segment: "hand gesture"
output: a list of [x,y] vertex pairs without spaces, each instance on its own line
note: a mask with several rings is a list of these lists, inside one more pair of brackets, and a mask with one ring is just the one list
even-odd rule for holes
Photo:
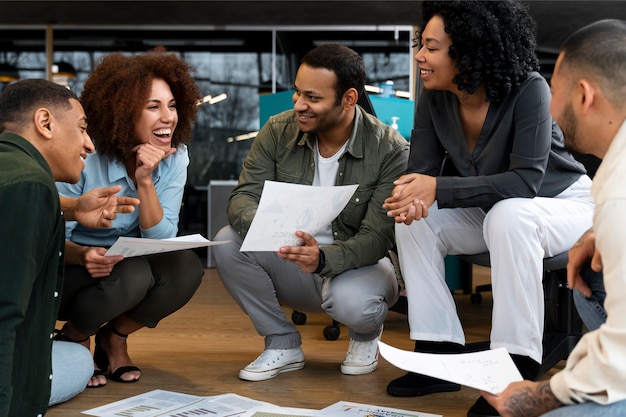
[[121,186],[112,186],[103,188],[96,188],[84,194],[78,198],[73,217],[77,221],[84,226],[94,228],[101,228],[110,227],[117,213],[130,213],[135,210],[135,206],[139,204],[139,200],[135,198],[113,195],[121,190]]

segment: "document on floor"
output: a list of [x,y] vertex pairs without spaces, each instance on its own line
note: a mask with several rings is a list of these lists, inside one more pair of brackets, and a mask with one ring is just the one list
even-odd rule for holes
[[401,369],[449,381],[495,394],[502,392],[511,382],[521,381],[522,377],[506,349],[502,348],[477,352],[460,354],[431,354],[407,351],[396,348],[379,341],[379,353],[386,360],[395,366]]
[[81,414],[99,417],[177,417],[185,415],[204,415],[214,417],[225,417],[241,415],[249,409],[261,406],[270,406],[270,403],[255,400],[232,393],[207,397],[203,397],[162,390],[154,390],[149,392],[85,411]]
[[339,401],[319,411],[325,416],[330,417],[442,417],[442,415],[425,413],[417,411],[411,411],[393,408],[364,404],[343,401]]
[[250,409],[238,417],[324,417],[324,415],[318,410],[302,408],[298,408],[275,406],[258,406]]
[[241,247],[241,252],[252,251],[278,251],[281,246],[298,246],[303,243],[294,233],[299,230],[314,235],[335,219],[347,204],[358,187],[358,183],[353,185],[324,187],[285,183],[266,180],[256,213]]
[[227,241],[212,241],[208,240],[199,234],[194,234],[167,239],[155,239],[124,237],[119,237],[117,241],[107,250],[105,256],[110,256],[121,255],[125,257],[132,257],[188,249],[217,245],[227,243]]

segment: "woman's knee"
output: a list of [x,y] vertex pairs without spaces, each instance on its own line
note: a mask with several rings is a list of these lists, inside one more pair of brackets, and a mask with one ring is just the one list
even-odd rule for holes
[[182,250],[184,251],[171,252],[150,260],[151,268],[157,280],[157,285],[166,285],[171,287],[184,288],[190,288],[194,291],[198,288],[202,280],[204,273],[204,268],[198,256],[191,250]]
[[110,294],[145,294],[154,284],[154,280],[150,264],[142,257],[135,257],[125,259],[116,265],[110,275],[101,279],[98,285],[100,289]]
[[530,199],[518,198],[509,198],[496,203],[489,211],[486,215],[483,225],[483,232],[484,238],[487,243],[493,242],[493,238],[497,235],[501,236],[505,235],[510,236],[522,236],[527,238],[538,229],[538,223],[533,210],[529,209],[526,203],[530,202]]

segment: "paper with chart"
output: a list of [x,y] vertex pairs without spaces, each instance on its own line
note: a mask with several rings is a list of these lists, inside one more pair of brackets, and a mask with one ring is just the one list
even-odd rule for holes
[[335,219],[347,204],[359,185],[335,186],[325,187],[294,184],[271,181],[266,181],[256,213],[242,245],[241,251],[277,251],[282,246],[297,246],[302,244],[301,240],[295,236],[295,232],[299,230],[314,235]]
[[417,411],[412,411],[366,404],[343,401],[339,401],[319,411],[326,417],[443,417],[440,415],[430,414]]
[[152,391],[88,410],[82,412],[82,414],[99,417],[177,417],[191,415],[195,416],[202,415],[214,417],[224,417],[241,415],[251,408],[272,405],[269,403],[255,400],[232,393],[206,397],[197,396],[157,389]]
[[449,381],[495,394],[502,392],[511,382],[521,381],[522,377],[505,348],[496,349],[470,353],[458,354],[431,354],[407,351],[396,348],[379,341],[379,349],[380,355],[393,365],[401,369]]
[[265,406],[255,407],[248,410],[245,413],[237,417],[326,417],[318,410],[302,408],[283,407],[272,405],[270,406]]
[[121,255],[125,257],[130,257],[147,255],[165,252],[217,245],[227,243],[227,241],[211,241],[198,234],[191,235],[181,236],[169,239],[155,239],[124,237],[119,237],[117,241],[107,250],[105,256],[110,256]]

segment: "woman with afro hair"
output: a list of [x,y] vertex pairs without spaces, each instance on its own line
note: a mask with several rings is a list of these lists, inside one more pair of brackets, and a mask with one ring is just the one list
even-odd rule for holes
[[[395,188],[383,205],[396,222],[396,239],[401,269],[406,287],[410,336],[415,342],[415,351],[429,353],[459,353],[464,351],[465,339],[454,301],[445,281],[444,258],[448,255],[490,252],[493,298],[491,348],[505,347],[526,379],[536,378],[541,364],[544,315],[543,278],[543,259],[566,251],[591,224],[593,207],[590,191],[591,181],[584,168],[564,147],[563,134],[550,116],[550,88],[538,71],[538,61],[535,55],[535,24],[523,5],[514,1],[445,1],[423,3],[424,25],[418,34],[416,59],[423,88],[417,105],[407,173],[394,182]],[[387,392],[396,396],[413,396],[460,390],[459,385],[410,372],[388,384]],[[498,416],[497,412],[481,397],[470,409],[468,416]]]
[[127,352],[127,336],[144,327],[153,328],[161,320],[186,304],[200,285],[204,267],[193,251],[181,251],[125,258],[121,256],[104,256],[107,249],[121,236],[161,239],[176,237],[189,159],[186,143],[191,137],[191,126],[200,96],[189,66],[176,54],[157,48],[144,54],[133,56],[116,53],[106,56],[90,75],[80,98],[89,121],[87,131],[95,143],[96,152],[88,158],[80,180],[77,184],[57,183],[60,194],[67,197],[79,197],[91,189],[112,185],[121,185],[121,195],[139,198],[140,203],[134,212],[117,218],[109,228],[94,229],[72,222],[66,223],[65,282],[58,319],[66,322],[56,339],[78,342],[89,348],[91,335],[95,335],[94,374],[87,386],[94,387],[105,385],[108,379],[120,382],[136,382],[141,376],[140,369],[133,364]]

